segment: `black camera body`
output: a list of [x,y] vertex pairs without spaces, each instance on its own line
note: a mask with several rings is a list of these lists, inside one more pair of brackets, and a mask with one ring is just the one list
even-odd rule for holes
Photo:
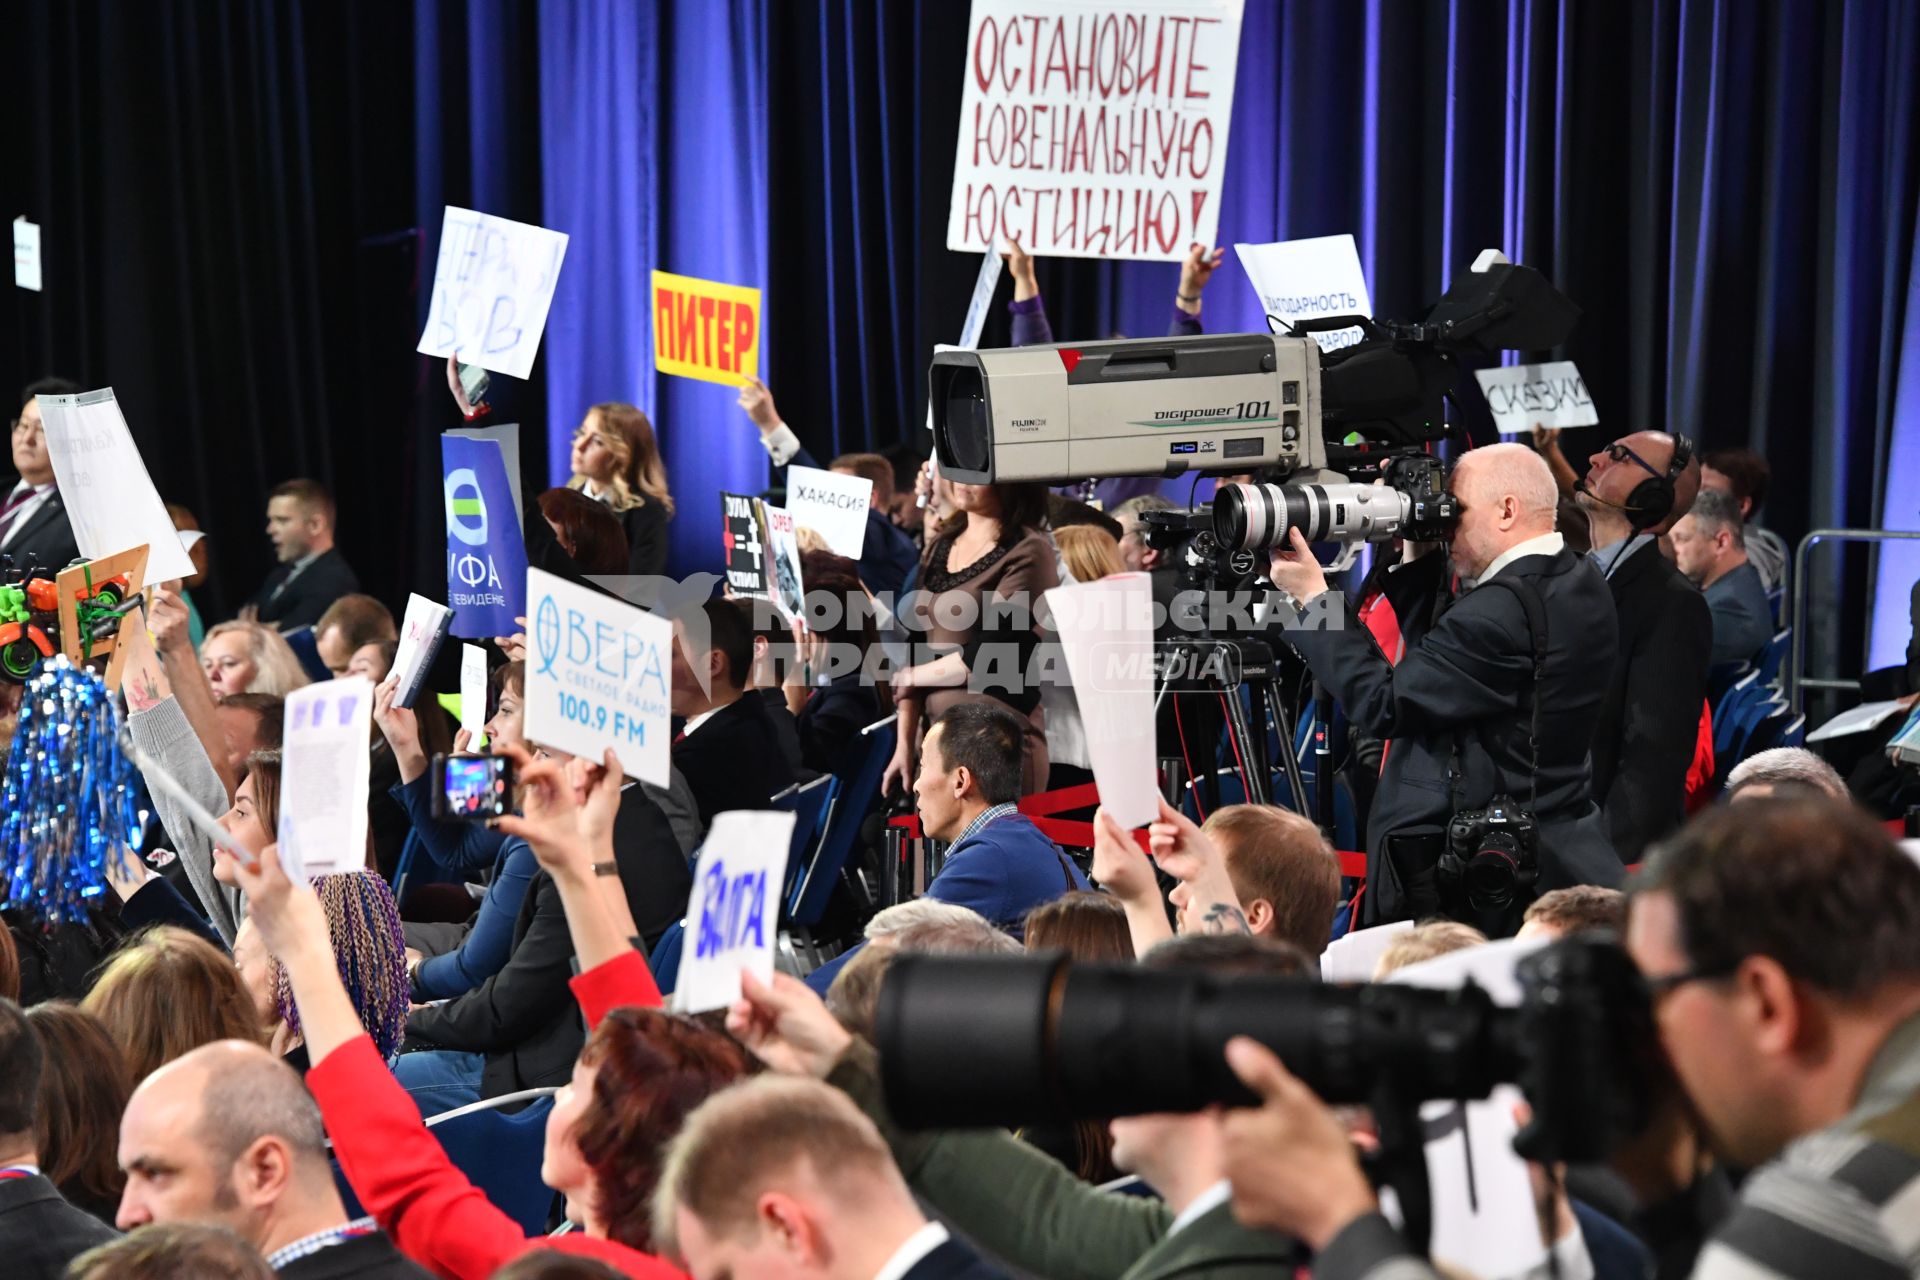
[[1437,869],[1443,896],[1450,890],[1462,891],[1474,911],[1500,911],[1530,900],[1539,875],[1539,825],[1536,816],[1505,794],[1494,795],[1485,809],[1457,812],[1448,823],[1445,849]]
[[1398,491],[1407,501],[1408,517],[1399,534],[1403,539],[1420,542],[1445,542],[1459,521],[1460,509],[1456,499],[1446,488],[1447,471],[1440,459],[1423,453],[1394,456],[1381,470],[1387,486]]

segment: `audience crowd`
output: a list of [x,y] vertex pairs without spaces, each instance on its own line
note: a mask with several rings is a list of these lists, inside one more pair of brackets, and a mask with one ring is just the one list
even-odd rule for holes
[[[1024,953],[1214,982],[1282,978],[1344,1072],[1370,1071],[1365,1033],[1316,1010],[1340,949],[1361,945],[1373,981],[1412,981],[1451,954],[1506,964],[1541,947],[1619,947],[1639,976],[1609,1029],[1647,1068],[1618,1087],[1619,1143],[1604,1162],[1526,1165],[1533,1196],[1477,1208],[1538,1260],[1506,1277],[1920,1277],[1920,865],[1832,761],[1793,744],[1716,758],[1716,698],[1774,645],[1787,563],[1782,539],[1755,523],[1769,486],[1765,460],[1651,429],[1621,436],[1575,468],[1553,431],[1458,457],[1447,481],[1464,512],[1445,545],[1386,546],[1349,601],[1296,533],[1270,555],[1256,628],[1283,643],[1280,680],[1317,680],[1338,707],[1334,823],[1261,798],[1232,735],[1226,795],[1209,768],[1223,715],[1215,695],[1174,692],[1156,712],[1169,783],[1152,822],[1131,832],[1089,797],[1094,750],[1071,682],[1022,678],[1058,650],[1045,610],[1014,611],[1057,586],[1145,573],[1165,636],[1188,589],[1151,516],[1177,507],[1150,482],[951,484],[910,449],[836,456],[827,468],[872,481],[864,551],[844,558],[802,529],[804,585],[857,606],[813,626],[729,593],[672,607],[670,776],[660,785],[528,739],[526,637],[496,640],[478,739],[429,696],[401,706],[395,604],[360,592],[325,485],[292,478],[265,495],[275,567],[260,584],[221,582],[238,616],[203,620],[192,594],[221,559],[184,508],[172,512],[196,574],[146,590],[118,672],[128,742],[168,782],[87,914],[48,924],[14,885],[0,955],[0,1276],[682,1277],[698,1280],[1164,1280],[1468,1275],[1457,1258],[1429,1260],[1361,1156],[1405,1174],[1404,1133],[1376,1108],[1327,1105],[1307,1083],[1336,1069],[1240,1032],[1181,1069],[1241,1088],[1199,1112],[1088,1116],[1070,1096],[1018,1128],[912,1130],[897,1122],[886,1069],[888,982],[918,955],[1012,965]],[[747,975],[731,1009],[689,1016],[667,1007],[697,853],[718,814],[768,808],[823,782],[857,831],[822,914],[793,922],[771,982]],[[528,497],[528,561],[577,581],[664,576],[675,500],[652,422],[629,403],[591,406],[574,434],[569,482]],[[279,850],[285,699],[311,682],[352,675],[375,684],[366,843],[337,875],[290,877]],[[53,571],[79,555],[46,450],[39,398],[79,389],[50,378],[26,387],[11,435],[16,482],[0,508],[0,550],[17,573]],[[513,763],[513,812],[484,825],[435,811],[434,757],[483,749]],[[501,1182],[433,1119],[476,1106],[541,1141]],[[774,468],[818,465],[756,379],[738,397]],[[1182,267],[1169,332],[1196,335],[1219,251],[1196,245]],[[1052,341],[1031,257],[1013,250],[1015,344]],[[449,371],[462,415],[482,414]]]

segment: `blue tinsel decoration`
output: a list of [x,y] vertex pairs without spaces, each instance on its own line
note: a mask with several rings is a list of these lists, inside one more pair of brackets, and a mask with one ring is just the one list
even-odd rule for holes
[[120,718],[114,699],[98,676],[57,655],[26,683],[5,776],[0,813],[0,903],[55,924],[83,918],[105,889],[108,858],[127,858],[140,839],[145,817],[137,811],[138,779],[119,744]]

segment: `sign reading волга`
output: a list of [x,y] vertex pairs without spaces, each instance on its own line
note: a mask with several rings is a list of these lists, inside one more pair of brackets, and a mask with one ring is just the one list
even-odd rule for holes
[[527,573],[528,643],[526,674],[525,735],[531,741],[598,762],[609,747],[616,751],[626,774],[662,786],[670,784],[669,697],[672,625],[665,619],[534,568]]
[[1215,243],[1242,16],[1242,0],[973,0],[965,66],[962,108],[946,247],[961,252],[998,252],[1015,240],[1034,255],[1179,260],[1193,242]]

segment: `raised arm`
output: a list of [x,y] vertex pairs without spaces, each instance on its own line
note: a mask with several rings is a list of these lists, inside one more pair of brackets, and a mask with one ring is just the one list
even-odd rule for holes
[[160,661],[177,703],[203,747],[230,800],[237,789],[240,777],[228,757],[225,735],[217,719],[212,689],[190,641],[188,609],[175,593],[157,587],[148,594],[148,622]]

